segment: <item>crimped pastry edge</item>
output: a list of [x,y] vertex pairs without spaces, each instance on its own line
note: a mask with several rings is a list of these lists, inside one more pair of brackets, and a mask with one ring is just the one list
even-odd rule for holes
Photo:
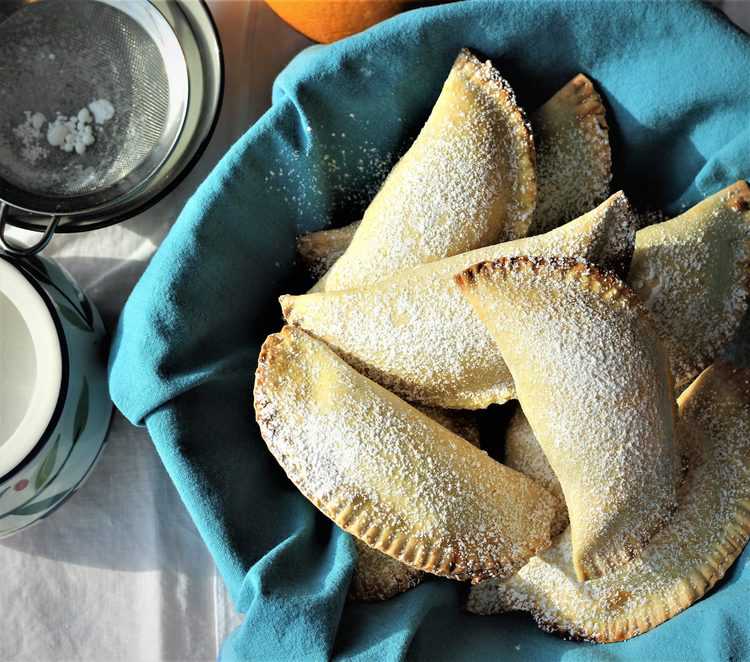
[[[548,131],[547,127],[570,126],[579,136],[578,140],[590,157],[584,160],[592,179],[598,183],[591,189],[600,192],[591,199],[591,207],[597,204],[608,194],[612,177],[612,159],[605,105],[590,79],[580,73],[569,81],[531,115],[531,123],[534,130],[542,135]],[[539,234],[550,230],[569,218],[550,218],[546,213],[539,216],[540,212],[549,210],[538,208],[531,225],[531,233]],[[544,181],[540,179],[538,197],[540,202],[546,202],[546,191],[543,185]],[[539,148],[544,152],[544,141],[540,142]],[[537,159],[540,164],[543,156],[537,155]],[[574,216],[582,213],[579,208]]]
[[[371,602],[384,601],[409,590],[419,585],[424,577],[424,573],[409,566],[371,547],[361,540],[354,538],[359,556],[350,585],[347,598],[352,601],[363,602]],[[362,554],[377,555],[390,562],[387,577],[384,576],[383,567],[373,571],[371,567],[362,565]]]
[[463,48],[455,60],[452,71],[490,97],[508,111],[501,116],[508,119],[508,133],[516,142],[514,152],[521,156],[516,165],[518,176],[514,178],[509,191],[510,199],[518,203],[518,211],[514,211],[512,203],[509,207],[503,236],[499,241],[508,241],[526,236],[532,222],[537,198],[536,153],[532,129],[524,111],[518,104],[513,89],[488,59],[483,63],[467,49]]
[[603,186],[609,187],[612,177],[612,154],[609,139],[609,128],[606,118],[606,111],[601,97],[590,79],[583,74],[579,74],[572,79],[570,84],[574,89],[576,113],[582,132],[590,138],[586,143],[591,149],[594,156],[592,164],[596,166],[597,175]]
[[575,76],[556,93],[540,109],[548,104],[552,107],[559,107],[563,113],[574,113],[583,132],[593,138],[588,144],[593,146],[598,157],[594,161],[602,175],[602,180],[608,184],[611,177],[612,158],[608,134],[609,127],[606,118],[606,111],[602,98],[596,89],[592,81],[582,72]]
[[[724,534],[711,553],[703,562],[686,570],[678,580],[670,597],[672,601],[659,594],[654,594],[648,604],[628,615],[618,617],[597,625],[598,629],[591,622],[579,623],[564,617],[552,619],[545,615],[543,607],[533,603],[521,610],[507,610],[528,612],[542,630],[570,639],[600,643],[612,643],[629,639],[649,631],[677,615],[705,596],[724,575],[740,555],[750,539],[750,496],[737,499],[734,511],[727,519]],[[717,362],[710,368],[721,372],[725,385],[738,393],[745,403],[750,403],[748,388],[750,381],[750,369],[739,370],[727,362]],[[469,609],[473,614],[495,613]],[[704,375],[705,371],[692,383],[690,389]],[[745,463],[750,465],[750,456]]]
[[613,643],[626,640],[645,633],[679,614],[704,597],[723,576],[743,551],[750,536],[750,498],[737,503],[735,519],[726,537],[711,556],[701,565],[689,569],[670,597],[675,598],[676,603],[655,594],[648,605],[627,616],[618,617],[600,624],[595,628],[593,623],[581,624],[567,618],[550,619],[538,605],[532,604],[524,611],[530,614],[541,630],[569,639],[599,643]]
[[[547,268],[565,277],[575,279],[582,288],[599,296],[603,301],[635,311],[644,323],[651,326],[654,337],[661,338],[654,320],[635,292],[614,273],[599,268],[592,264],[568,257],[552,258],[541,258],[526,256],[519,256],[482,262],[455,275],[454,280],[462,291],[474,288],[480,278],[490,279],[494,274],[500,274],[505,278],[513,271],[529,270],[536,274]],[[584,581],[598,577],[636,557],[646,546],[651,538],[664,528],[674,512],[674,507],[654,520],[652,526],[636,535],[621,531],[622,545],[608,552],[591,553],[575,562],[575,568],[580,580]],[[670,370],[664,376],[673,392],[674,381]],[[673,419],[677,419],[676,401],[672,411]]]
[[[367,511],[367,504],[361,501],[351,503],[351,498],[340,496],[334,499],[332,504],[325,503],[307,488],[304,473],[290,455],[285,454],[284,447],[289,445],[289,432],[273,431],[274,415],[267,415],[264,410],[271,400],[264,394],[265,373],[284,340],[294,332],[306,333],[287,324],[277,333],[267,337],[260,350],[254,385],[254,408],[261,435],[267,446],[291,481],[308,500],[342,529],[355,536],[370,546],[416,569],[457,580],[475,583],[492,578],[501,578],[510,576],[526,563],[531,556],[549,547],[551,538],[549,530],[545,541],[534,541],[528,554],[516,559],[501,557],[496,559],[494,564],[482,564],[478,554],[461,554],[456,545],[451,549],[444,549],[430,542],[425,543],[404,535],[396,535],[387,527],[382,527]],[[483,568],[483,572],[470,572],[471,567]],[[555,497],[549,495],[551,500],[557,501]]]
[[463,291],[474,288],[480,278],[489,278],[496,273],[501,273],[505,278],[511,271],[530,270],[536,274],[547,268],[561,273],[565,272],[578,281],[584,288],[601,295],[613,302],[618,301],[628,307],[636,308],[643,314],[650,324],[654,324],[648,312],[641,304],[636,293],[614,273],[600,268],[588,262],[575,258],[563,256],[551,258],[528,256],[501,257],[495,260],[484,261],[470,267],[455,275],[454,280]]
[[[727,318],[733,322],[733,332],[727,331],[723,338],[719,339],[714,346],[701,352],[686,351],[675,341],[675,346],[679,348],[680,354],[679,359],[681,364],[679,372],[675,373],[675,386],[678,391],[688,386],[692,380],[713,363],[721,352],[733,338],[746,312],[738,308],[732,317]],[[746,225],[750,228],[750,187],[744,179],[738,181],[715,194],[725,196],[722,205],[741,215]],[[736,285],[743,291],[746,304],[750,299],[750,239],[745,242],[747,258],[735,261],[739,268],[744,274],[744,280]]]
[[[365,542],[355,538],[360,557],[355,568],[349,590],[348,599],[355,601],[371,602],[385,600],[407,591],[421,583],[424,573],[409,566],[375,549],[369,547]],[[429,407],[416,403],[409,403],[424,414],[452,432],[463,438],[474,446],[480,449],[478,421],[470,419],[472,412]],[[373,569],[371,565],[362,562],[363,547],[366,553],[382,557],[391,562],[388,568],[378,567]],[[470,432],[470,437],[463,433]],[[387,578],[383,575],[387,572]]]

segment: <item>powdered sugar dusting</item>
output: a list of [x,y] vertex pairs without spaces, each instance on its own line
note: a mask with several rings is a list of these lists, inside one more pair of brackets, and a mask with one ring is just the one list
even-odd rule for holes
[[527,230],[536,197],[533,145],[529,129],[509,87],[488,63],[483,64],[465,52],[460,55],[426,124],[412,146],[394,168],[368,208],[349,248],[318,285],[317,289],[331,291],[370,283],[396,270],[453,255],[508,238],[523,236]]
[[413,568],[369,546],[355,537],[358,557],[349,590],[349,598],[353,600],[364,601],[384,600],[417,586],[423,578],[423,572]]
[[[296,215],[301,218],[309,217],[312,212],[319,213],[321,202],[330,198],[331,206],[327,220],[339,213],[351,213],[351,209],[360,209],[372,199],[391,169],[396,156],[389,151],[383,151],[367,138],[354,142],[345,133],[331,137],[325,134],[319,139],[322,129],[308,124],[305,129],[314,143],[320,158],[312,159],[302,151],[289,147],[284,153],[284,164],[276,164],[266,170],[263,180],[266,190],[274,194],[288,206],[293,208]],[[366,129],[370,124],[369,120],[362,123],[362,127]],[[340,252],[344,250],[351,240],[350,236]]]
[[519,406],[511,419],[506,429],[504,463],[508,466],[539,482],[542,486],[559,499],[561,505],[553,529],[554,534],[561,532],[568,526],[569,520],[562,488],[544,452],[520,407]]
[[461,579],[509,575],[535,552],[547,545],[556,500],[532,481],[503,466],[352,369],[321,342],[290,326],[268,339],[261,352],[255,387],[256,416],[265,442],[303,494],[343,528],[375,547],[417,568]]
[[[358,554],[358,559],[350,587],[349,597],[354,600],[367,601],[387,599],[414,587],[422,581],[423,573],[371,547],[355,538]],[[479,430],[476,418],[472,412],[455,411],[415,405],[417,409],[450,431],[466,440],[479,449]]]
[[530,234],[542,233],[559,226],[591,209],[608,196],[611,177],[611,155],[604,107],[591,82],[580,73],[533,114],[531,119],[537,150],[537,171],[539,196],[531,227]]
[[541,447],[520,407],[519,407],[513,415],[506,431],[505,444],[505,464],[533,478],[558,497],[564,499],[561,486]]
[[517,258],[476,266],[460,278],[469,301],[494,338],[514,379],[518,400],[562,487],[570,516],[576,571],[581,579],[597,576],[633,557],[670,516],[675,506],[675,492],[680,463],[674,440],[673,393],[666,356],[644,309],[622,281],[583,264]]
[[12,133],[17,138],[20,143],[20,152],[21,158],[33,165],[39,160],[47,157],[49,153],[48,149],[39,143],[43,136],[42,126],[47,122],[46,118],[42,113],[25,111],[25,120],[14,127]]
[[631,637],[650,629],[678,613],[705,594],[729,567],[745,545],[750,531],[750,378],[748,372],[735,372],[725,364],[709,368],[680,399],[680,430],[688,457],[688,472],[678,494],[678,510],[668,525],[658,533],[640,556],[603,577],[578,583],[571,563],[572,551],[569,529],[548,551],[533,559],[512,578],[504,583],[492,580],[472,588],[467,609],[482,614],[518,609],[531,612],[544,629],[562,631],[574,637],[603,641],[613,641]]
[[[534,235],[548,231],[591,210],[608,196],[611,177],[611,156],[603,105],[589,80],[579,74],[530,117],[536,148],[536,163],[538,198],[529,234]],[[298,245],[301,256],[315,277],[323,275],[346,250],[359,223],[339,228],[301,236]]]
[[669,337],[670,358],[678,389],[687,385],[692,378],[713,361],[734,336],[748,307],[748,281],[750,277],[750,213],[747,209],[747,201],[750,196],[747,185],[743,182],[715,194],[677,218],[645,228],[637,233],[635,251],[628,280],[654,316],[665,335]]
[[619,193],[595,210],[575,221],[546,235],[484,248],[400,272],[368,288],[282,297],[281,301],[286,320],[324,340],[356,367],[378,382],[412,400],[443,407],[474,409],[506,401],[514,396],[513,382],[495,342],[452,282],[453,275],[481,261],[517,255],[574,256],[607,264],[620,261],[632,245],[634,236],[633,219],[626,199]]

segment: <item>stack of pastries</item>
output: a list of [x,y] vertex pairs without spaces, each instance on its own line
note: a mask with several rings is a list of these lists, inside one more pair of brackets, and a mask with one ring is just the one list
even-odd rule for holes
[[[750,370],[731,363],[725,353],[747,309],[750,248],[750,190],[744,180],[714,194],[676,218],[644,227],[622,191],[610,195],[611,157],[604,105],[589,79],[579,73],[527,120],[508,84],[491,65],[462,50],[425,125],[357,223],[300,237],[299,256],[319,278],[308,294],[281,296],[285,327],[264,341],[254,387],[256,419],[268,448],[304,496],[356,540],[359,556],[350,590],[351,599],[383,600],[416,586],[427,572],[471,583],[466,609],[479,615],[519,609],[530,612],[542,628],[574,637],[606,642],[626,639],[655,627],[704,595],[736,559],[750,536]],[[479,409],[511,402],[515,408],[506,427],[478,426]]]

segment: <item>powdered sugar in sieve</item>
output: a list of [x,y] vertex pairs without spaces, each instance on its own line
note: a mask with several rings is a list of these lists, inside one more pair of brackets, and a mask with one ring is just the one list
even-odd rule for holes
[[[170,109],[170,85],[162,53],[143,25],[113,4],[91,0],[71,3],[64,0],[43,0],[16,11],[0,24],[0,178],[29,193],[47,197],[67,197],[94,194],[107,189],[133,174],[163,141],[168,126]],[[96,114],[103,112],[107,120],[98,124]]]

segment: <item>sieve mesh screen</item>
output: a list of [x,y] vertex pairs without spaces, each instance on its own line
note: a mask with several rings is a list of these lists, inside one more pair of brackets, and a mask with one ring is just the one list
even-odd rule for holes
[[[148,159],[158,145],[175,138],[164,134],[174,130],[170,117],[170,82],[162,53],[145,28],[127,14],[110,5],[94,1],[43,0],[24,7],[0,22],[0,179],[30,194],[53,198],[68,198],[99,193],[129,177],[133,187],[152,172]],[[40,112],[50,121],[58,115],[73,115],[95,99],[108,99],[116,110],[111,120],[95,129],[96,142],[88,147],[84,154],[67,153],[47,143],[45,126],[38,144],[47,153],[32,160],[24,150],[24,142],[14,129],[25,121],[25,111]]]

